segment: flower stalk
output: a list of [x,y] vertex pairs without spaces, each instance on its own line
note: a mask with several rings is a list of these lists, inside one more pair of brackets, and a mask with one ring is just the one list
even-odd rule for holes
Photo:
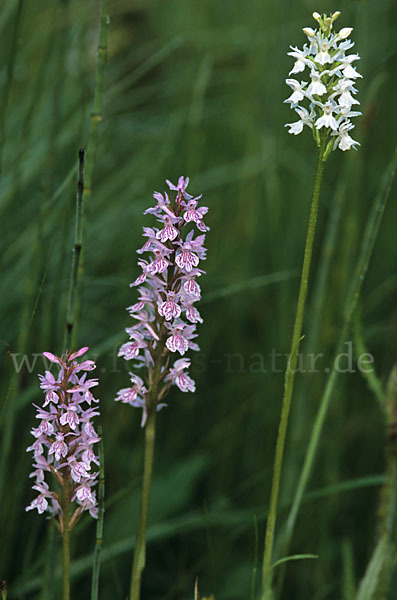
[[73,528],[84,511],[89,511],[92,517],[98,518],[98,511],[95,488],[97,482],[98,472],[92,472],[92,464],[99,465],[99,460],[92,448],[99,440],[91,419],[100,414],[93,404],[98,402],[92,394],[91,389],[99,384],[97,379],[87,379],[87,373],[95,368],[93,360],[77,361],[89,349],[85,347],[74,353],[62,355],[60,358],[48,352],[43,353],[46,359],[57,366],[59,370],[56,377],[49,371],[39,376],[40,386],[45,393],[43,407],[35,405],[37,412],[36,417],[40,422],[38,427],[30,430],[36,441],[26,450],[33,453],[33,470],[29,477],[34,478],[33,489],[40,493],[25,510],[37,509],[39,514],[47,512],[54,518],[62,537],[63,596],[63,600],[70,600],[70,536]]
[[[362,288],[366,275],[384,213],[391,191],[397,168],[397,151],[395,151],[391,161],[384,175],[383,183],[375,199],[364,230],[357,264],[347,297],[344,320],[335,350],[335,357],[343,351],[343,346],[346,341],[355,314],[357,310]],[[326,416],[335,388],[338,377],[338,373],[333,360],[333,367],[326,383],[325,388],[319,403],[317,412],[310,436],[303,464],[286,524],[285,539],[283,545],[284,552],[288,552],[290,541],[292,537],[305,490],[312,470]]]
[[286,436],[298,356],[301,338],[305,304],[306,300],[314,239],[316,227],[319,201],[325,163],[320,150],[310,212],[304,255],[296,314],[289,358],[285,375],[284,392],[274,462],[273,475],[269,510],[267,522],[262,572],[263,592],[263,599],[269,598],[270,591],[272,560],[277,512],[279,490]]
[[62,494],[63,498],[62,515],[62,525],[61,529],[62,537],[62,564],[63,600],[70,600],[70,486],[69,475],[67,474],[64,479]]
[[142,493],[137,532],[135,549],[133,559],[131,580],[130,593],[130,600],[139,600],[140,596],[141,578],[143,570],[145,566],[146,552],[146,531],[150,501],[153,468],[155,440],[155,431],[156,409],[150,409],[148,413],[147,423],[145,429],[145,442],[144,469],[142,487]]
[[[172,362],[172,357],[179,353],[181,357],[190,349],[197,351],[200,347],[193,341],[196,336],[196,324],[203,321],[194,304],[200,299],[201,291],[197,279],[205,272],[199,268],[200,261],[206,259],[205,232],[209,229],[202,220],[209,208],[198,205],[201,196],[194,197],[187,193],[189,178],[180,177],[176,186],[167,180],[168,187],[176,195],[171,200],[167,194],[153,193],[157,205],[146,210],[144,214],[152,214],[157,220],[159,227],[144,227],[143,235],[146,240],[138,254],[149,253],[149,258],[138,260],[142,272],[130,286],[138,286],[139,301],[127,308],[130,315],[137,323],[125,329],[130,339],[121,346],[118,355],[134,363],[134,369],[140,369],[141,376],[130,372],[131,387],[120,389],[115,400],[142,409],[141,427],[146,426],[143,483],[137,535],[131,575],[130,600],[139,600],[142,574],[145,564],[145,542],[153,468],[154,454],[156,413],[166,406],[164,400],[171,386],[176,385],[182,392],[195,391],[195,383],[186,371],[190,365],[190,359],[180,358]],[[196,229],[201,233],[195,237]]]
[[351,64],[360,58],[358,54],[347,54],[355,44],[348,39],[353,28],[343,28],[338,32],[334,32],[334,22],[341,16],[338,11],[328,16],[313,12],[313,17],[318,24],[318,29],[314,30],[309,27],[302,29],[308,40],[301,50],[292,46],[289,55],[295,58],[295,63],[289,75],[310,71],[310,83],[290,78],[286,79],[287,85],[292,89],[292,93],[285,101],[301,117],[298,121],[287,125],[290,134],[299,135],[307,125],[312,131],[313,138],[319,150],[317,168],[306,239],[300,286],[290,352],[284,383],[284,392],[274,462],[272,485],[266,532],[262,572],[262,599],[267,600],[271,597],[272,561],[279,491],[286,435],[301,337],[319,203],[325,162],[332,151],[338,148],[344,151],[359,145],[348,133],[354,127],[350,119],[361,114],[351,108],[359,103],[354,96],[357,92],[355,85],[356,79],[362,77]]

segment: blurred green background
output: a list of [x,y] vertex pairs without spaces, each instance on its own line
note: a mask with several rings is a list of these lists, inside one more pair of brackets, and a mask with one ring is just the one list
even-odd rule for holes
[[[317,154],[309,132],[291,137],[283,125],[295,118],[283,100],[290,94],[284,82],[293,63],[286,54],[290,44],[303,46],[303,26],[314,26],[311,12],[343,11],[337,27],[354,26],[353,39],[361,58],[358,69],[365,77],[358,83],[362,114],[354,134],[362,145],[358,152],[335,152],[327,162],[302,349],[325,353],[318,373],[300,373],[296,382],[278,521],[280,532],[295,489],[307,443],[341,325],[345,298],[355,265],[364,224],[397,141],[397,4],[390,0],[341,2],[274,0],[156,0],[111,0],[103,111],[91,194],[87,207],[87,232],[78,344],[89,346],[97,358],[106,468],[106,507],[100,598],[126,598],[139,496],[143,438],[139,412],[113,402],[114,394],[129,381],[124,361],[115,357],[129,319],[124,308],[134,302],[136,292],[127,286],[138,274],[135,251],[141,244],[141,227],[153,222],[141,214],[151,203],[152,190],[164,191],[166,178],[191,177],[190,193],[203,193],[209,213],[207,276],[202,278],[200,353],[194,357],[192,375],[197,381],[197,393],[185,395],[173,388],[167,409],[160,412],[143,599],[179,600],[192,598],[195,577],[199,575],[200,591],[219,600],[249,598],[254,565],[260,567],[274,451],[283,387],[283,358],[272,371],[270,352],[288,353]],[[0,577],[9,580],[9,598],[49,599],[58,598],[60,542],[44,517],[23,510],[33,497],[29,478],[31,456],[25,453],[34,419],[33,402],[41,402],[37,376],[44,369],[39,356],[32,371],[26,365],[15,374],[22,354],[61,353],[71,260],[78,148],[87,146],[94,88],[99,19],[99,2],[86,0],[3,0],[0,9],[0,184],[1,236]],[[318,554],[319,560],[292,562],[286,572],[282,599],[349,599],[346,590],[361,578],[374,546],[380,487],[384,478],[386,437],[383,416],[361,373],[341,375],[332,399],[315,465],[290,550]],[[397,206],[393,190],[362,292],[361,316],[365,342],[384,385],[396,360],[396,240]],[[96,524],[86,517],[73,532],[73,598],[88,598]],[[52,591],[42,592],[43,581],[50,581]],[[321,288],[324,301],[319,303],[314,290]]]

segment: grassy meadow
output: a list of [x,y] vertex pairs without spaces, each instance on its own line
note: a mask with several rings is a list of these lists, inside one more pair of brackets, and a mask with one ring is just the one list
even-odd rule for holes
[[[89,357],[96,359],[105,459],[105,513],[99,599],[127,599],[139,504],[143,454],[141,412],[113,401],[117,391],[128,383],[128,369],[117,353],[130,321],[125,307],[136,302],[136,290],[127,285],[139,275],[136,251],[142,244],[142,226],[153,226],[152,218],[142,212],[153,204],[152,192],[166,190],[165,179],[190,176],[189,192],[202,195],[208,212],[206,276],[202,277],[200,352],[193,353],[191,374],[197,385],[196,393],[184,394],[173,386],[165,409],[158,414],[154,474],[142,588],[142,600],[193,600],[196,576],[201,595],[221,600],[253,600],[259,597],[265,529],[287,358],[290,346],[317,155],[309,130],[295,138],[283,125],[295,119],[284,100],[291,92],[284,82],[294,62],[287,55],[290,45],[303,46],[302,26],[314,26],[312,12],[342,11],[338,27],[352,26],[362,77],[358,82],[362,116],[356,120],[355,138],[362,144],[357,152],[334,152],[326,162],[308,296],[281,483],[274,561],[287,555],[312,554],[318,558],[289,561],[274,570],[274,600],[393,600],[397,587],[397,371],[396,183],[391,182],[397,142],[397,4],[389,0],[348,0],[337,5],[328,1],[254,0],[110,0],[105,71],[96,65],[101,3],[95,0],[2,0],[0,8],[0,177],[1,243],[0,514],[0,579],[8,580],[8,599],[55,600],[61,597],[61,537],[46,516],[24,510],[32,500],[31,455],[26,453],[34,423],[34,407],[42,398],[37,375],[45,370],[41,352],[62,353],[72,256],[78,150],[86,149],[86,217],[76,345],[90,347]],[[96,524],[87,514],[72,531],[72,599],[89,599]],[[317,437],[310,455],[310,467],[290,533],[287,528],[314,425]],[[367,374],[361,371],[356,358],[369,353]],[[309,355],[322,354],[312,369]],[[334,375],[335,353],[339,353],[338,374]]]

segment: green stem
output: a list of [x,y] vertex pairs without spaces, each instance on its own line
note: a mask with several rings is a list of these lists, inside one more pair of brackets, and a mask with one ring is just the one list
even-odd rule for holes
[[[335,356],[341,353],[348,334],[351,323],[357,307],[362,287],[385,208],[391,189],[395,174],[397,161],[397,152],[386,171],[384,183],[379,194],[375,199],[362,240],[358,262],[351,286],[346,305],[344,321],[335,352]],[[285,539],[283,545],[283,554],[288,552],[289,546],[304,493],[311,471],[329,404],[336,383],[338,372],[335,361],[332,370],[326,384],[320,403],[305,456],[304,462],[286,525]]]
[[96,68],[95,85],[93,106],[91,114],[91,118],[89,138],[87,149],[86,176],[85,189],[87,197],[91,194],[92,186],[92,179],[98,141],[99,125],[103,118],[102,111],[105,67],[107,60],[107,43],[109,22],[108,9],[108,0],[102,0],[101,5],[101,17],[97,55]]
[[262,573],[263,593],[263,598],[268,598],[270,593],[271,573],[271,567],[277,511],[279,489],[286,435],[298,355],[301,337],[305,304],[307,293],[314,237],[316,226],[320,193],[324,168],[324,161],[320,150],[308,225],[297,307],[289,359],[285,376],[284,393],[275,454],[273,476],[269,511],[267,523]]
[[155,427],[156,409],[153,407],[148,409],[148,416],[145,428],[145,443],[144,466],[141,501],[135,550],[133,560],[130,593],[130,600],[139,600],[140,596],[141,577],[145,564],[146,529],[148,516],[152,479],[155,438]]
[[99,443],[99,455],[100,467],[98,489],[98,517],[96,531],[96,541],[94,553],[94,557],[92,579],[91,600],[97,600],[98,598],[99,583],[100,563],[100,556],[102,548],[103,536],[104,507],[105,489],[104,455],[102,433],[102,429],[98,427],[98,433],[101,439]]
[[75,328],[78,284],[79,276],[79,267],[83,244],[84,226],[83,228],[84,220],[84,150],[80,149],[79,151],[78,174],[75,217],[75,228],[71,276],[66,321],[66,328],[64,342],[64,351],[67,350],[71,351],[72,337]]
[[23,0],[18,0],[16,12],[15,22],[12,35],[10,55],[7,63],[6,80],[1,104],[0,117],[0,173],[3,169],[3,158],[5,142],[6,137],[5,132],[7,120],[7,112],[11,96],[11,92],[14,76],[17,55],[20,44],[20,33],[22,22],[23,4]]
[[[92,110],[90,118],[90,127],[87,146],[86,155],[84,190],[85,201],[88,207],[92,193],[93,183],[93,175],[97,151],[99,132],[99,126],[103,118],[102,112],[105,69],[107,58],[107,44],[109,23],[108,4],[108,0],[101,0],[101,11],[99,37],[97,51],[95,82],[94,97]],[[80,259],[78,275],[78,289],[76,295],[75,320],[75,325],[73,335],[71,339],[72,347],[76,347],[76,334],[78,321],[80,313],[80,302],[82,294],[84,269],[84,250]],[[86,218],[84,215],[84,232],[86,229]]]
[[396,432],[397,420],[396,416],[397,412],[397,366],[394,366],[390,375],[387,387],[387,392],[383,406],[386,417],[385,421],[387,437],[386,452],[386,480],[381,493],[381,502],[380,502],[378,530],[379,535],[386,534],[391,543],[394,539],[395,525],[397,510],[397,441]]
[[65,474],[63,488],[63,518],[62,541],[62,557],[63,579],[63,591],[62,600],[70,600],[70,531],[69,527],[70,513],[70,482],[68,476]]

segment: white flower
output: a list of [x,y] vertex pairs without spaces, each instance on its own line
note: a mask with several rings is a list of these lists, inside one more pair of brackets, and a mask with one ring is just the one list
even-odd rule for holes
[[354,61],[359,60],[359,54],[347,54],[354,44],[349,38],[353,28],[347,27],[343,28],[338,32],[334,32],[334,22],[341,14],[337,11],[328,16],[315,12],[313,16],[318,25],[317,29],[307,28],[302,29],[309,41],[302,49],[292,46],[288,55],[294,58],[295,62],[289,75],[304,72],[306,67],[310,67],[310,83],[290,78],[285,81],[292,89],[290,97],[285,100],[299,115],[299,120],[286,124],[289,134],[298,135],[303,131],[305,125],[314,130],[314,140],[322,152],[322,159],[326,160],[332,148],[340,147],[343,151],[359,145],[350,136],[349,131],[354,127],[349,119],[362,113],[351,109],[360,102],[354,97],[358,90],[354,87],[357,79],[362,77],[353,66]]
[[304,124],[312,128],[312,123],[313,119],[307,110],[303,107],[296,107],[295,109],[298,114],[301,118],[300,120],[293,123],[287,123],[285,126],[290,128],[288,133],[292,134],[297,135],[302,132]]
[[325,85],[321,82],[321,74],[316,71],[312,71],[311,76],[312,81],[311,82],[307,90],[307,94],[310,96],[315,95],[321,96],[326,93],[327,89]]
[[347,90],[341,94],[338,101],[340,106],[350,109],[353,104],[359,104],[359,102],[351,95],[350,91]]
[[340,114],[341,118],[346,119],[362,115],[363,114],[359,111],[353,111],[349,108],[351,107],[340,107],[339,112],[339,116]]
[[304,123],[302,122],[304,121],[300,120],[293,123],[289,123],[285,124],[285,127],[289,127],[290,128],[288,132],[288,133],[292,134],[297,135],[302,132]]
[[353,86],[355,82],[353,80],[342,78],[332,89],[343,92],[347,91],[355,93],[357,93],[357,89]]
[[312,64],[309,58],[307,58],[309,51],[306,45],[305,45],[303,50],[291,46],[292,52],[289,52],[288,55],[294,57],[296,60],[294,64],[293,69],[288,74],[293,74],[298,73],[304,71],[305,67]]
[[339,51],[341,52],[345,52],[349,50],[354,46],[354,42],[353,42],[350,40],[345,40],[339,44]]
[[315,61],[321,65],[323,65],[327,63],[332,63],[333,61],[328,51],[329,49],[329,43],[326,39],[321,42],[319,51],[316,55],[314,59]]
[[332,135],[337,135],[337,137],[334,144],[334,148],[339,147],[343,151],[349,150],[352,146],[356,150],[355,146],[361,145],[356,141],[352,139],[348,132],[354,127],[348,120],[340,125],[339,129],[337,133]]
[[286,83],[292,88],[293,92],[289,98],[284,101],[292,104],[296,104],[304,98],[305,94],[302,88],[307,85],[307,82],[303,82],[299,83],[296,79],[286,79]]
[[334,87],[335,92],[330,96],[330,100],[337,96],[339,96],[338,102],[341,107],[348,109],[350,109],[353,104],[360,104],[352,95],[352,93],[356,93],[357,91],[353,84],[354,84],[354,80],[345,79],[341,79]]
[[336,120],[333,115],[333,111],[335,108],[335,104],[332,102],[328,102],[324,104],[319,103],[323,109],[323,115],[316,120],[315,125],[317,129],[321,129],[323,127],[328,127],[335,131],[339,128]]

